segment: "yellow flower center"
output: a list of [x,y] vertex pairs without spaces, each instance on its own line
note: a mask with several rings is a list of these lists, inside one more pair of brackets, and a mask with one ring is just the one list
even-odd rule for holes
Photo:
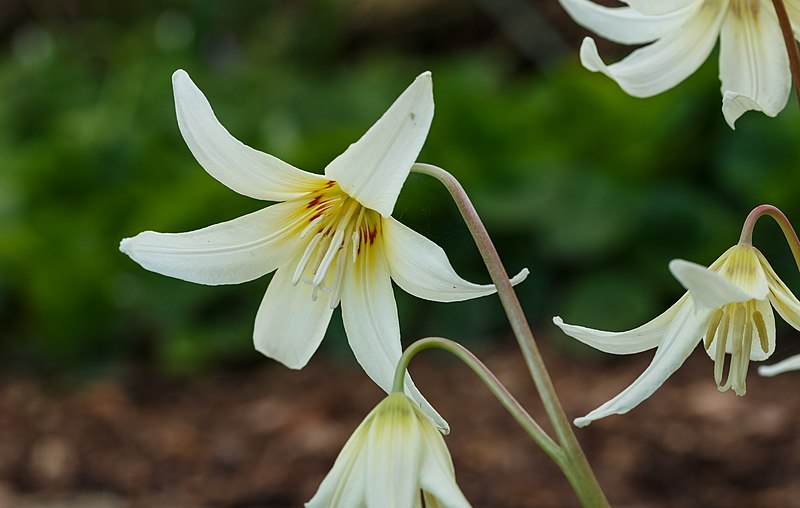
[[341,190],[336,182],[330,180],[323,188],[303,198],[305,205],[301,220],[306,224],[298,236],[308,242],[296,266],[291,282],[294,286],[301,281],[313,286],[312,299],[317,300],[319,291],[330,292],[330,307],[335,308],[341,300],[342,284],[347,267],[347,259],[355,264],[362,250],[374,243],[380,229],[380,215],[373,210],[367,208]]
[[[731,388],[739,395],[744,395],[746,388],[746,376],[749,364],[754,336],[758,338],[761,349],[766,353],[769,349],[767,329],[763,315],[757,308],[755,299],[744,302],[730,303],[718,309],[712,316],[705,334],[704,345],[707,351],[713,344],[715,346],[714,359],[715,364],[714,371],[715,380],[720,391],[725,391]],[[723,386],[722,381],[726,351],[731,354],[727,380]]]

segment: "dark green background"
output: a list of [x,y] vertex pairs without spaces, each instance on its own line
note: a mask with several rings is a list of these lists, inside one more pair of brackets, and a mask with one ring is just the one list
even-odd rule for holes
[[[0,366],[5,369],[82,378],[142,368],[180,375],[269,362],[252,349],[251,326],[268,278],[237,286],[203,287],[147,272],[118,251],[118,240],[145,230],[184,231],[227,220],[263,206],[222,186],[202,170],[184,145],[175,122],[170,77],[175,68],[185,68],[209,98],[223,124],[242,141],[316,173],[373,123],[418,73],[432,70],[437,113],[420,160],[443,166],[458,177],[471,195],[511,272],[527,266],[532,273],[518,291],[534,327],[544,337],[584,354],[549,323],[555,313],[569,321],[607,329],[631,328],[652,317],[680,295],[682,289],[666,270],[669,260],[678,257],[708,264],[737,240],[742,221],[752,207],[767,201],[782,208],[792,220],[800,218],[800,154],[797,149],[800,122],[794,97],[776,120],[749,112],[732,132],[721,117],[716,54],[691,78],[672,91],[644,101],[627,96],[611,81],[581,68],[576,53],[582,32],[561,14],[555,1],[534,2],[527,13],[552,32],[514,28],[503,10],[481,3],[422,0],[415,2],[249,2],[115,3],[112,8],[91,2],[19,4],[0,20],[0,292]],[[489,282],[479,257],[446,192],[430,178],[412,174],[400,197],[394,216],[442,245],[461,274],[475,282]],[[397,290],[404,340],[441,334],[471,345],[506,338],[507,328],[496,298],[446,305],[417,300]],[[800,279],[778,228],[764,220],[754,238],[790,286],[797,289]],[[338,315],[322,347],[327,354],[349,355]],[[612,60],[625,54],[625,49],[602,45],[601,52]]]

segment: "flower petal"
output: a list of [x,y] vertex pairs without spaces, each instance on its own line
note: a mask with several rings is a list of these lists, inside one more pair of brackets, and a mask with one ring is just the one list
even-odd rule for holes
[[585,38],[580,51],[582,65],[591,71],[604,73],[616,82],[627,93],[636,97],[649,97],[665,91],[677,85],[694,72],[706,59],[715,45],[719,31],[719,27],[725,10],[708,5],[698,9],[691,7],[687,11],[687,19],[680,29],[668,34],[651,44],[636,50],[620,62],[607,66],[599,56],[595,43],[591,38]]
[[667,330],[679,311],[687,302],[689,296],[685,295],[663,313],[647,323],[629,331],[621,332],[612,332],[597,330],[579,326],[566,324],[559,316],[553,317],[553,322],[566,334],[584,343],[601,351],[614,354],[629,354],[638,353],[658,346]]
[[[357,264],[349,264],[350,271],[345,277],[341,302],[342,316],[349,343],[357,360],[370,378],[387,393],[391,391],[395,368],[401,356],[401,344],[398,315],[391,284],[390,272],[380,242],[364,245]],[[445,433],[450,430],[445,421],[425,399],[414,385],[410,377],[406,374],[405,391]]]
[[421,450],[420,430],[415,420],[413,402],[405,397],[392,399],[396,393],[383,401],[383,411],[369,428],[366,465],[369,472],[369,479],[366,490],[366,507],[406,508],[412,506],[415,497],[419,497],[418,475]]
[[257,313],[254,332],[255,348],[265,355],[276,360],[293,369],[299,369],[305,366],[323,339],[333,312],[329,304],[330,292],[317,291],[315,300],[312,285],[302,281],[293,286],[291,281],[296,267],[291,264],[285,264],[278,269],[271,281]]
[[402,186],[425,141],[432,120],[434,108],[431,73],[426,71],[418,77],[398,98],[384,114],[358,141],[351,145],[325,168],[325,175],[335,180],[345,192],[365,206],[377,211],[386,218],[391,214]]
[[235,139],[218,121],[207,99],[182,69],[172,75],[178,125],[187,145],[201,166],[213,177],[231,189],[243,195],[263,200],[282,201],[301,196],[322,186],[329,180],[325,177],[300,170],[272,156],[254,149]]
[[732,8],[730,15],[722,26],[720,38],[720,75],[722,83],[723,99],[722,110],[725,118],[731,128],[742,114],[749,110],[761,111],[774,118],[785,106],[791,91],[791,77],[788,58],[778,21],[773,8],[761,2],[740,3],[740,7]]
[[747,301],[752,299],[761,300],[766,298],[768,291],[766,280],[760,270],[755,270],[761,276],[747,290],[727,278],[719,272],[713,271],[702,265],[683,260],[676,259],[669,263],[670,270],[675,277],[684,287],[688,289],[696,304],[708,308],[717,308],[730,303]]
[[576,426],[581,427],[587,426],[593,421],[614,414],[625,414],[655,392],[683,363],[694,349],[703,333],[709,319],[711,311],[688,304],[682,305],[668,329],[651,363],[643,373],[627,388],[612,399],[583,417],[576,418],[574,422]]
[[631,7],[644,14],[651,15],[661,15],[673,12],[684,8],[692,4],[702,2],[702,0],[622,0]]
[[426,501],[426,507],[440,506],[444,508],[469,508],[470,504],[465,497],[456,482],[452,461],[444,440],[440,434],[432,429],[423,427],[422,432],[423,443],[422,459],[420,473],[420,485],[424,493]]
[[643,14],[629,7],[608,7],[597,4],[590,0],[559,0],[560,4],[578,24],[596,33],[602,37],[618,43],[627,44],[640,44],[654,41],[679,28],[684,21],[686,16],[684,12],[671,12],[662,16],[655,16]]
[[[382,228],[386,257],[388,261],[392,279],[406,292],[423,299],[440,302],[450,302],[466,300],[496,293],[496,288],[493,284],[483,285],[474,284],[459,277],[451,265],[445,253],[438,245],[394,219],[390,217],[383,221]],[[524,269],[511,280],[513,285],[522,282],[528,276],[528,270]]]
[[800,353],[774,364],[765,366],[759,366],[758,371],[759,375],[766,377],[772,377],[782,373],[798,370],[800,370]]
[[367,460],[364,452],[367,436],[367,428],[366,424],[370,419],[369,415],[350,437],[338,455],[332,468],[325,477],[311,500],[305,503],[305,508],[357,508],[364,506],[367,487]]
[[759,251],[758,254],[768,282],[770,294],[769,299],[775,309],[786,322],[796,329],[800,331],[800,302],[797,298],[780,278],[763,255]]
[[276,269],[285,259],[294,246],[292,214],[297,205],[288,203],[280,203],[232,220],[186,233],[161,233],[145,231],[132,238],[122,239],[119,249],[150,271],[192,282],[209,285],[234,284],[245,282],[262,276]]

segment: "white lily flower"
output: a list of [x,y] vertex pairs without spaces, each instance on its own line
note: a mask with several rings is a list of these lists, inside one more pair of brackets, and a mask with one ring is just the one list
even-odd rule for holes
[[[276,271],[257,313],[253,340],[257,350],[293,369],[303,368],[316,351],[326,331],[334,309],[341,303],[343,320],[350,345],[357,360],[372,379],[387,392],[391,389],[394,370],[401,355],[399,324],[391,280],[416,297],[442,302],[463,300],[495,293],[494,285],[476,285],[459,278],[441,247],[390,217],[403,184],[427,136],[434,110],[430,72],[421,74],[366,133],[326,167],[323,175],[306,172],[239,142],[219,123],[207,99],[182,69],[172,75],[179,128],[191,152],[209,174],[234,191],[253,198],[281,202],[244,216],[191,232],[173,234],[147,231],[121,241],[120,249],[148,270],[192,282],[210,285],[243,283]],[[446,432],[447,426],[406,376],[406,390]],[[528,275],[525,269],[511,281],[518,284]]]
[[408,397],[401,393],[392,393],[373,409],[348,440],[313,498],[304,505],[309,508],[421,508],[423,499],[427,508],[466,508],[470,505],[457,485],[452,460],[443,438],[426,415],[422,413]]
[[[615,397],[585,416],[575,420],[575,425],[582,427],[609,415],[626,413],[650,396],[681,366],[701,340],[708,354],[715,363],[714,378],[720,392],[732,388],[737,395],[744,395],[746,390],[746,375],[750,361],[766,360],[775,350],[775,323],[772,307],[793,327],[800,330],[800,302],[779,278],[761,252],[750,244],[739,244],[729,249],[708,268],[684,260],[673,260],[670,264],[670,271],[688,290],[678,302],[650,322],[626,332],[608,332],[566,324],[557,316],[554,321],[566,334],[602,351],[617,354],[630,354],[657,348],[651,364],[631,385]],[[726,353],[730,355],[727,379],[723,384],[723,373]]]
[[[646,44],[619,62],[607,66],[600,58],[594,40],[588,37],[584,39],[580,52],[582,64],[592,72],[602,72],[618,83],[625,92],[636,97],[650,97],[674,87],[696,71],[710,54],[719,38],[720,42],[720,77],[722,84],[722,112],[731,129],[742,114],[749,110],[757,110],[773,117],[784,108],[790,95],[791,77],[788,58],[777,16],[770,0],[627,0],[627,7],[605,7],[588,0],[558,0],[577,23],[607,39],[624,44]],[[800,0],[784,0],[796,34],[800,25]]]

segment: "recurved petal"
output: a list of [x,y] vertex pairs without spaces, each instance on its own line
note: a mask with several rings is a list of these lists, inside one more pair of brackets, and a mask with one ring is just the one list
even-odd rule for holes
[[702,2],[702,0],[623,0],[631,7],[644,14],[651,15],[661,15],[673,12],[684,8],[690,5]]
[[800,370],[800,353],[777,363],[771,365],[759,366],[758,371],[759,375],[766,377],[772,377],[782,373],[798,370]]
[[769,287],[769,300],[782,318],[795,329],[800,330],[800,302],[797,298],[779,277],[763,255],[758,251],[758,255],[767,278]]
[[431,429],[427,432],[424,428],[422,432],[423,440],[423,452],[420,473],[420,484],[425,495],[426,507],[459,508],[469,508],[470,504],[465,497],[457,484],[450,455],[442,436]]
[[[394,219],[390,217],[383,221],[382,231],[385,251],[392,279],[406,292],[423,299],[441,302],[450,302],[466,300],[496,293],[496,288],[493,284],[483,285],[474,284],[459,277],[451,265],[444,251],[438,245]],[[512,284],[517,284],[526,279],[529,270],[524,269],[511,280]]]
[[161,233],[147,231],[121,241],[120,250],[148,270],[187,281],[210,285],[233,284],[249,281],[275,270],[286,258],[295,246],[295,240],[291,232],[293,228],[291,216],[296,205],[285,203],[280,203],[232,220],[189,232],[179,233]]
[[590,0],[559,0],[562,6],[578,24],[596,33],[601,37],[623,44],[640,44],[654,41],[662,37],[671,31],[678,29],[686,16],[682,11],[668,13],[660,16],[646,15],[630,7],[608,7],[597,4]]
[[[379,241],[371,245],[366,243],[357,264],[349,265],[350,270],[345,276],[341,304],[342,316],[348,341],[358,362],[373,381],[388,393],[391,390],[395,368],[401,356],[401,342],[397,309],[391,285],[390,271]],[[446,422],[425,399],[415,386],[409,375],[406,375],[405,391],[440,428],[445,433],[449,432],[449,427]]]
[[553,322],[566,334],[584,343],[601,351],[614,354],[631,354],[641,352],[658,346],[679,311],[687,304],[688,296],[685,295],[664,312],[652,320],[632,330],[621,332],[608,332],[564,323],[562,319],[557,316],[553,318]]
[[762,271],[758,269],[754,270],[753,279],[747,286],[743,287],[733,282],[720,273],[709,269],[705,266],[683,260],[676,259],[670,262],[669,266],[670,270],[676,278],[690,293],[696,304],[708,308],[717,308],[732,302],[742,302],[753,299],[762,300],[766,298],[768,291],[766,280]]
[[583,417],[576,418],[574,422],[577,427],[584,427],[594,421],[613,414],[625,414],[651,395],[680,367],[696,346],[709,320],[711,311],[704,309],[698,309],[693,305],[682,305],[668,329],[650,365],[632,384],[615,397]]
[[336,181],[344,191],[365,206],[377,211],[386,218],[391,214],[402,186],[425,141],[432,120],[434,108],[431,73],[426,71],[418,77],[398,98],[376,123],[357,141],[351,145],[325,168],[325,175]]
[[187,145],[199,163],[211,176],[238,193],[258,199],[274,201],[282,201],[301,196],[322,186],[328,181],[325,177],[303,171],[272,156],[249,147],[233,137],[217,119],[207,99],[182,69],[173,74],[174,96],[179,127]]
[[284,264],[276,272],[271,281],[257,313],[254,332],[255,348],[265,355],[276,360],[293,369],[299,369],[305,366],[323,339],[333,312],[329,304],[329,292],[317,291],[315,301],[312,286],[302,280],[293,286],[291,282],[295,267],[291,264]]
[[743,2],[739,8],[733,9],[722,26],[720,38],[720,76],[722,83],[723,99],[722,110],[727,123],[733,128],[736,121],[743,113],[749,110],[761,111],[769,116],[774,117],[786,106],[791,89],[791,77],[788,59],[778,21],[772,6],[762,2]]
[[581,61],[586,68],[595,72],[602,72],[615,81],[627,93],[636,97],[649,97],[665,91],[677,85],[694,72],[706,59],[715,45],[724,10],[708,5],[701,8],[691,7],[687,9],[685,21],[678,30],[672,31],[653,43],[636,50],[619,62],[607,66],[599,56],[595,43],[591,38],[585,38],[580,51]]

